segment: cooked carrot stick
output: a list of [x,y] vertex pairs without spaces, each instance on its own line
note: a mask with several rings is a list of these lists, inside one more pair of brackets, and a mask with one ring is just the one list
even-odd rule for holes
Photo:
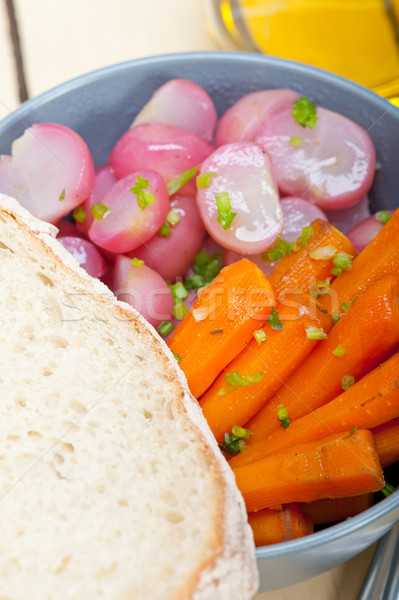
[[[267,278],[257,265],[245,258],[224,268],[208,287],[204,289],[195,302],[192,309],[181,322],[168,342],[170,348],[178,357],[180,366],[186,375],[190,389],[194,396],[198,397],[209,387],[220,372],[244,347],[251,337],[253,332],[262,327],[275,303],[275,295]],[[253,373],[243,373],[240,375],[251,376]]]
[[[253,432],[250,443],[269,434],[280,426],[277,416],[277,406],[282,405],[287,409],[289,418],[295,420],[327,403],[342,392],[343,386],[350,384],[352,376],[356,381],[391,355],[399,341],[399,274],[386,276],[375,282],[362,293],[350,309],[331,330],[327,339],[323,340],[298,371],[285,382],[285,386],[250,420],[246,427]],[[346,352],[341,356],[335,355],[342,350]]]
[[377,491],[384,487],[384,479],[376,450],[372,433],[367,430],[359,430],[352,435],[347,433],[296,446],[278,454],[245,466],[235,468],[234,472],[237,484],[243,496],[248,511],[256,511],[279,503],[308,502],[322,498],[333,497],[337,498]]
[[[322,329],[327,333],[331,328],[332,320],[329,315],[321,310],[318,301],[306,294],[298,296],[288,305],[278,305],[277,309],[283,329],[277,330],[267,325],[261,330],[268,339],[258,342],[254,337],[246,348],[226,367],[200,400],[204,415],[217,440],[221,443],[225,433],[230,432],[233,425],[243,425],[279,390],[285,380],[293,374],[320,341],[307,339],[305,327],[311,326]],[[263,376],[259,381],[248,386],[230,389],[226,385],[225,375],[236,371],[242,373],[262,372]]]
[[248,520],[253,530],[255,546],[269,545],[286,541],[302,537],[313,533],[313,525],[309,518],[305,517],[296,503],[284,505],[281,510],[277,511],[266,508],[257,512],[248,514]]
[[330,294],[323,296],[320,302],[332,313],[342,312],[340,308],[344,302],[350,302],[373,282],[387,274],[399,271],[399,208],[378,234],[353,261],[351,270],[343,272],[331,285]]
[[385,468],[399,461],[399,418],[396,418],[371,430],[373,434],[377,450],[382,467]]
[[396,354],[387,361],[366,375],[360,380],[336,398],[312,412],[294,421],[284,430],[280,427],[264,438],[260,439],[244,451],[231,459],[230,466],[234,467],[254,462],[298,444],[305,443],[348,430],[352,430],[356,427],[362,429],[371,429],[399,415],[399,390],[398,386],[399,370],[399,354]]
[[337,229],[327,222],[317,218],[311,225],[313,229],[313,234],[301,249],[297,252],[292,252],[290,256],[284,256],[277,265],[270,277],[270,282],[277,295],[278,299],[282,300],[286,294],[301,293],[306,292],[314,288],[317,282],[332,277],[330,272],[332,268],[332,257],[322,260],[314,260],[309,254],[309,252],[325,247],[330,246],[334,247],[339,252],[343,251],[355,257],[356,252],[352,244],[347,237]]
[[342,521],[359,514],[373,505],[374,501],[374,497],[372,493],[368,493],[352,497],[340,498],[329,498],[317,500],[309,503],[300,503],[299,507],[304,516],[308,518],[314,525],[318,525]]

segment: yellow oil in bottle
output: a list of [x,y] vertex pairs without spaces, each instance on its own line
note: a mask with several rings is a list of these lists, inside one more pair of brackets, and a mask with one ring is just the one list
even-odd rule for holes
[[231,37],[243,48],[249,40],[258,50],[273,55],[300,61],[333,71],[367,86],[388,97],[399,94],[399,0],[220,0],[219,5],[219,15]]

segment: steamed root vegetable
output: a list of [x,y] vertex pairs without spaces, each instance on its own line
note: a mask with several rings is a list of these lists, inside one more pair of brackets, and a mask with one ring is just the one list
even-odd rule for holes
[[57,238],[69,236],[82,238],[86,236],[76,227],[74,223],[66,219],[62,219],[57,222],[56,226],[58,230]]
[[197,202],[202,219],[209,234],[225,248],[244,254],[256,254],[265,250],[274,244],[283,227],[283,218],[269,156],[257,145],[250,142],[239,142],[220,147],[202,163],[198,183]]
[[298,94],[292,90],[286,89],[277,89],[273,90],[263,90],[245,95],[229,108],[220,119],[217,126],[216,137],[216,145],[219,146],[230,143],[241,141],[253,141],[262,122],[269,118],[272,114],[283,108],[292,106],[293,101],[298,98]]
[[206,90],[194,82],[184,79],[171,79],[156,90],[152,96],[135,117],[132,126],[150,122],[158,122],[176,126],[186,130],[204,139],[208,142],[212,141],[217,119],[217,113],[213,102]]
[[[144,123],[128,130],[117,142],[109,157],[109,163],[116,177],[121,178],[135,171],[143,169],[152,169],[160,173],[166,182],[170,182],[174,178],[199,165],[213,152],[213,147],[201,138],[176,126],[159,123]],[[196,191],[194,170],[191,179],[178,190],[181,195],[195,195]]]
[[[285,386],[264,406],[246,426],[258,437],[265,436],[279,428],[277,409],[281,405],[286,406],[290,420],[298,419],[337,397],[341,392],[389,357],[395,350],[399,342],[399,274],[385,276],[371,285],[352,305],[349,310],[330,331],[328,338],[322,341],[302,366],[285,382]],[[345,352],[342,356],[339,352],[342,348]]]
[[100,278],[104,275],[107,269],[105,261],[98,250],[91,242],[80,237],[68,236],[58,237],[58,240],[72,255],[82,268],[86,270],[92,277]]
[[373,434],[377,450],[382,467],[385,468],[399,461],[399,417],[372,429]]
[[134,307],[146,320],[154,326],[158,326],[162,321],[170,319],[173,308],[173,296],[168,286],[161,276],[153,270],[141,263],[141,261],[122,256],[116,258],[114,269],[114,277],[112,289],[118,299],[127,303]]
[[[268,317],[275,302],[274,293],[267,279],[257,266],[245,258],[223,269],[210,285],[201,291],[192,309],[185,317],[173,334],[168,343],[169,347],[179,358],[179,364],[187,378],[190,390],[197,399],[209,387],[220,372],[244,347],[251,337],[253,332],[261,327]],[[241,385],[249,385],[259,374],[241,373]]]
[[392,209],[388,211],[381,211],[371,216],[357,224],[356,226],[348,231],[347,235],[355,247],[357,252],[360,253],[374,238],[378,234],[394,212]]
[[[222,441],[225,433],[229,433],[233,425],[243,425],[273,396],[309,355],[320,341],[307,339],[305,329],[309,326],[320,328],[326,333],[330,330],[332,323],[331,317],[320,309],[318,302],[309,295],[292,297],[287,305],[277,305],[277,310],[282,329],[274,329],[267,325],[255,332],[255,336],[246,347],[220,374],[213,384],[200,399],[200,404],[207,421],[218,442]],[[226,386],[225,376],[236,371],[242,373],[263,372],[263,378],[249,386],[232,389],[227,393],[223,393]]]
[[329,498],[318,500],[308,503],[299,503],[299,509],[304,517],[310,520],[314,525],[318,525],[332,523],[342,521],[357,515],[371,507],[374,502],[372,492],[364,494],[342,498]]
[[84,141],[76,132],[62,125],[49,123],[39,123],[31,126],[12,144],[12,157],[3,158],[0,167],[0,192],[10,195],[18,199],[20,203],[36,217],[54,223],[88,198],[92,188],[94,177],[94,166],[88,147]]
[[205,235],[205,229],[200,218],[197,206],[194,198],[176,195],[171,198],[170,211],[163,226],[146,244],[134,250],[134,256],[143,260],[145,264],[156,271],[166,280],[174,281],[177,276],[183,276],[192,263]]
[[256,546],[269,545],[283,542],[302,537],[313,533],[313,524],[310,519],[303,514],[297,504],[291,503],[283,506],[281,510],[273,510],[266,508],[257,512],[252,512],[248,514],[248,521],[253,531],[255,544]]
[[92,207],[98,203],[102,203],[104,196],[112,187],[118,181],[114,175],[110,167],[106,165],[102,165],[101,167],[96,168],[93,186],[89,198],[80,206],[76,207],[73,212],[73,216],[75,220],[76,226],[81,232],[87,235],[94,218],[92,214]]
[[370,216],[369,200],[367,196],[363,196],[357,203],[350,207],[333,210],[326,210],[325,213],[328,221],[343,233],[345,234],[363,220],[364,220]]
[[[231,466],[240,466],[254,462],[298,444],[307,443],[334,434],[339,434],[346,430],[352,430],[356,428],[371,429],[399,415],[399,391],[397,384],[399,373],[399,354],[396,354],[387,361],[366,375],[333,400],[298,419],[292,421],[285,430],[280,427],[265,437],[260,427],[254,428],[250,447],[239,455],[232,458]],[[341,359],[346,359],[344,354]]]
[[165,221],[170,207],[169,197],[165,183],[160,175],[154,171],[144,170],[129,175],[118,181],[105,195],[101,203],[92,206],[92,213],[94,217],[88,233],[90,240],[102,248],[114,253],[125,253],[131,251],[147,242],[158,231]]
[[284,109],[272,115],[261,125],[255,140],[270,153],[279,188],[283,194],[300,196],[315,203],[323,209],[348,207],[356,203],[368,192],[373,180],[376,162],[375,151],[372,141],[366,131],[354,122],[337,113],[318,107],[315,119],[309,126],[303,126],[293,116],[297,111],[294,103],[293,107]]
[[245,466],[234,468],[234,472],[237,484],[243,496],[248,511],[257,511],[280,503],[309,502],[323,498],[338,498],[378,491],[384,487],[384,479],[371,431],[359,430],[351,435],[347,432],[338,436],[334,435],[320,440],[295,446],[285,451]]

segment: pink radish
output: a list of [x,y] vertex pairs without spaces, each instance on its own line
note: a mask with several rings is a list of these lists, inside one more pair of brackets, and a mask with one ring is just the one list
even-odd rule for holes
[[116,178],[113,173],[111,168],[107,165],[103,165],[100,167],[96,168],[94,181],[90,197],[79,207],[77,207],[73,214],[76,222],[76,226],[79,230],[87,235],[93,221],[93,217],[91,211],[93,205],[97,203],[101,203],[105,195],[118,180]]
[[317,122],[313,128],[305,127],[296,122],[289,109],[284,109],[273,115],[261,125],[255,141],[263,146],[271,155],[274,170],[280,190],[283,194],[303,197],[324,209],[335,209],[344,208],[354,205],[368,192],[374,176],[376,160],[374,146],[366,131],[354,122],[339,114],[319,107],[317,111]]
[[12,148],[12,160],[2,161],[1,171],[10,169],[8,183],[14,182],[10,189],[1,189],[1,179],[8,179],[5,172],[0,178],[0,190],[13,196],[36,217],[54,223],[88,198],[90,194],[94,178],[94,165],[86,143],[76,132],[62,125],[49,123],[38,123],[28,128],[20,138],[14,141]]
[[347,236],[350,240],[359,254],[372,240],[384,226],[384,219],[388,219],[388,216],[392,216],[395,211],[393,209],[388,211],[381,211],[367,218],[359,223],[347,233]]
[[278,193],[272,171],[269,155],[258,145],[251,142],[239,142],[219,147],[202,165],[201,173],[206,185],[201,184],[197,194],[197,200],[202,219],[209,235],[223,247],[244,254],[256,254],[265,250],[274,244],[283,227],[282,211],[280,206]]
[[156,90],[151,98],[138,113],[133,122],[133,126],[150,122],[157,122],[177,126],[198,136],[209,142],[212,141],[217,118],[217,113],[213,102],[206,90],[194,82],[184,79],[171,79]]
[[144,245],[135,249],[132,254],[138,258],[144,260],[145,264],[159,273],[166,280],[174,281],[178,275],[182,276],[193,261],[195,255],[198,251],[205,234],[205,230],[200,217],[195,199],[191,197],[186,197],[175,195],[171,202],[171,218],[167,217],[165,226]]
[[134,250],[149,240],[163,225],[170,207],[169,197],[165,183],[160,175],[154,171],[144,170],[129,175],[118,181],[105,195],[102,202],[94,205],[92,209],[94,218],[89,230],[89,238],[98,246],[114,253],[125,253]]
[[284,89],[276,89],[272,90],[264,90],[245,95],[226,111],[219,121],[217,126],[216,139],[216,145],[219,146],[229,143],[240,141],[253,141],[262,122],[266,121],[272,114],[283,108],[292,106],[294,100],[298,99],[298,94],[292,90]]
[[346,234],[351,229],[371,215],[370,214],[368,196],[365,196],[354,205],[348,208],[344,208],[336,210],[330,210],[326,211],[326,214],[328,221],[343,233]]
[[[212,153],[213,147],[201,138],[178,127],[161,123],[146,123],[129,129],[116,144],[109,157],[109,163],[117,178],[121,178],[135,171],[143,169],[152,169],[160,173],[166,182],[202,163],[204,159]],[[183,195],[194,195],[196,191],[195,176],[178,191]]]
[[107,270],[105,261],[95,246],[89,241],[78,237],[67,236],[63,237],[59,237],[58,240],[72,255],[82,268],[84,269],[93,277],[99,278],[103,276]]
[[121,255],[116,258],[114,270],[113,290],[118,299],[128,303],[134,307],[148,322],[155,326],[159,325],[163,320],[170,320],[174,304],[173,296],[170,289],[162,277],[156,272],[137,259],[132,259]]
[[61,219],[61,220],[57,222],[56,226],[58,230],[57,238],[65,237],[70,236],[74,237],[83,238],[84,236],[82,232],[78,230],[76,226],[71,222],[65,219]]

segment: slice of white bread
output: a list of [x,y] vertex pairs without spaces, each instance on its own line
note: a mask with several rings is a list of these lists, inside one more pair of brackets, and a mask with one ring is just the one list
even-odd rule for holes
[[172,354],[153,329],[127,305],[117,302],[106,286],[88,276],[54,238],[56,228],[35,219],[11,199],[0,194],[0,387],[1,391],[0,448],[0,600],[225,600],[247,600],[256,592],[258,582],[253,541],[244,506],[232,474],[218,448]]

